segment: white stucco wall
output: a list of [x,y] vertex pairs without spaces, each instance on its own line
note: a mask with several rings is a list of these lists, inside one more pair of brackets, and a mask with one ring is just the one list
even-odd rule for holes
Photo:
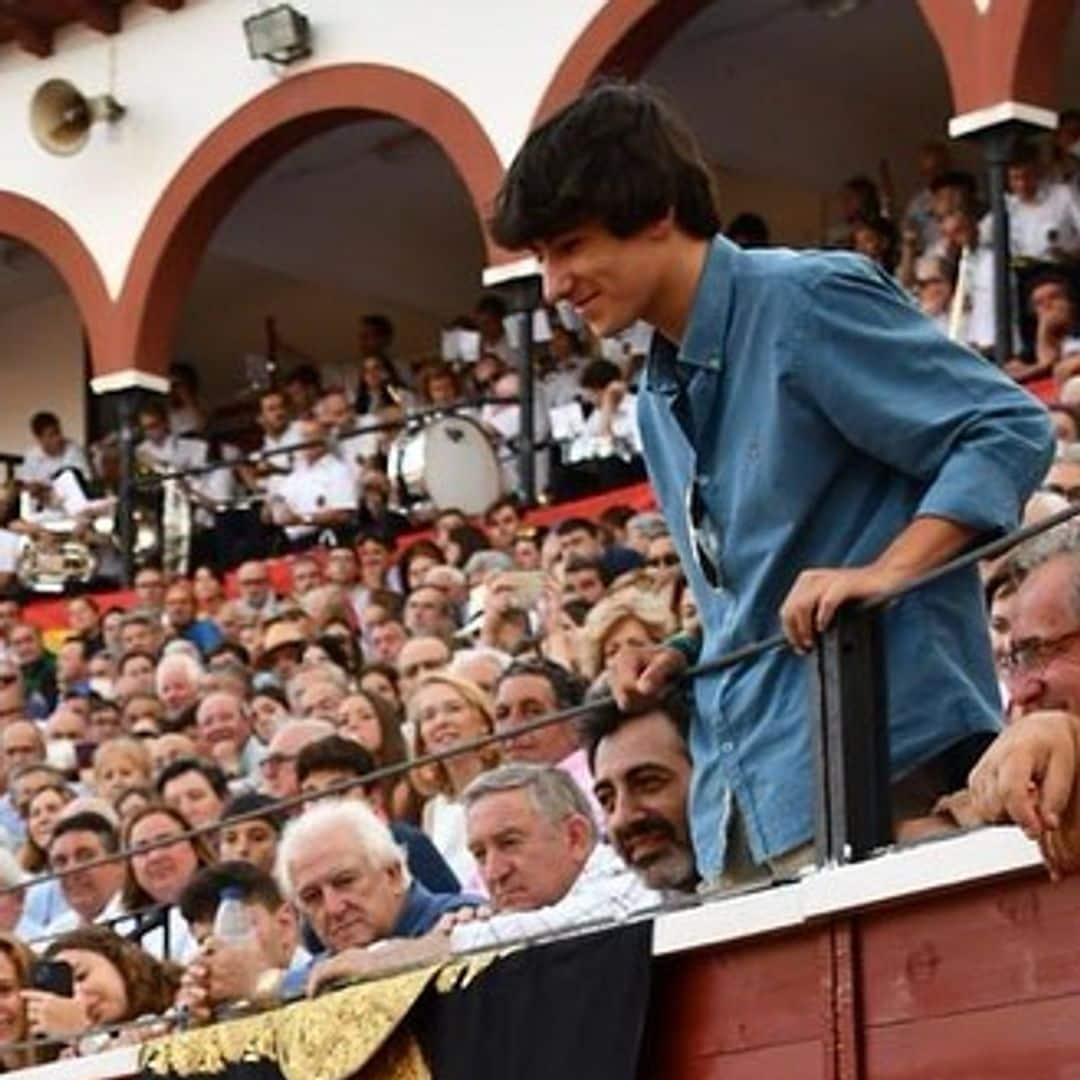
[[[321,66],[365,62],[397,66],[426,77],[460,98],[474,113],[504,160],[511,158],[560,59],[600,5],[598,0],[551,0],[495,4],[482,0],[435,3],[430,0],[299,0],[296,6],[312,20],[315,55],[276,74],[269,65],[248,59],[241,21],[259,8],[255,0],[191,0],[173,15],[137,4],[128,9],[123,33],[111,39],[79,26],[58,34],[54,56],[42,61],[7,45],[0,67],[0,188],[40,201],[70,223],[99,262],[110,294],[119,293],[138,237],[165,186],[200,142],[230,114],[275,82]],[[34,143],[27,121],[30,99],[41,82],[56,77],[68,79],[89,95],[111,88],[130,113],[112,129],[95,131],[89,145],[75,158],[52,157]]]
[[86,389],[84,377],[82,336],[78,313],[70,296],[65,292],[58,292],[39,300],[0,311],[0,452],[21,453],[31,441],[28,425],[32,413],[46,408],[60,417],[66,433],[80,442],[84,436],[84,413]]

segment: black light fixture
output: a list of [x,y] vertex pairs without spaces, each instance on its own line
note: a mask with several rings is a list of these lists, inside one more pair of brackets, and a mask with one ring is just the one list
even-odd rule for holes
[[287,2],[248,17],[244,20],[243,27],[251,59],[266,59],[279,64],[287,64],[311,55],[310,28],[308,18],[297,11]]

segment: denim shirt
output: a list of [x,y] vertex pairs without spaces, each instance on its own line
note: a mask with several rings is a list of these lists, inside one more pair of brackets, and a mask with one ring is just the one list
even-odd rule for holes
[[[800,570],[870,564],[917,515],[942,516],[990,536],[1009,530],[1048,467],[1054,446],[1046,410],[980,357],[944,338],[886,274],[861,257],[842,253],[741,250],[720,237],[710,247],[680,348],[656,333],[639,396],[639,417],[649,473],[684,565],[704,625],[703,662],[779,631],[779,608]],[[691,749],[695,767],[689,814],[700,871],[709,878],[723,869],[730,798],[736,799],[756,862],[807,842],[813,833],[807,661],[782,648],[736,668],[698,679]],[[999,703],[978,576],[974,570],[954,574],[895,603],[884,617],[892,776],[901,777],[967,735],[999,726]],[[706,576],[698,552],[710,553],[716,573]]]

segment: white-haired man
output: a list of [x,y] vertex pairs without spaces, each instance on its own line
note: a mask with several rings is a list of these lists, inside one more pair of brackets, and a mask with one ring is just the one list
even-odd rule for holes
[[169,651],[158,663],[155,674],[156,695],[161,700],[170,719],[178,717],[198,701],[201,682],[205,673],[200,661],[186,651]]
[[353,963],[348,963],[376,942],[391,939],[415,939],[431,933],[446,914],[481,904],[479,899],[465,894],[433,894],[410,876],[403,853],[388,828],[369,807],[355,800],[336,800],[318,803],[287,825],[278,850],[277,872],[284,894],[308,922],[327,952],[314,960],[312,968],[283,981],[280,991],[286,996],[301,989],[303,976],[313,988],[353,974]]

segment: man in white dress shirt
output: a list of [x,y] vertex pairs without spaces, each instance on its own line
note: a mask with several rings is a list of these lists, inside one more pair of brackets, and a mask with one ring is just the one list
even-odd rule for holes
[[356,515],[357,499],[354,479],[348,467],[340,460],[327,452],[325,427],[317,419],[302,419],[296,424],[301,442],[310,444],[298,452],[298,459],[291,472],[283,480],[272,502],[271,511],[274,523],[282,526],[290,545],[299,548],[315,541],[322,531],[344,529]]
[[296,424],[290,417],[286,397],[280,390],[270,389],[261,394],[256,422],[264,434],[256,463],[242,466],[240,471],[246,485],[254,491],[262,490],[274,495],[284,478],[294,465],[296,454],[288,449],[300,441]]
[[1055,262],[1080,255],[1080,198],[1075,189],[1066,184],[1045,180],[1041,174],[1038,150],[1032,144],[1020,144],[1008,164],[1008,209],[1010,225],[1010,251],[1013,257]]
[[454,953],[498,946],[503,943],[591,929],[643,913],[661,904],[663,895],[645,886],[608,844],[601,842],[586,798],[571,777],[558,768],[520,764],[503,766],[478,776],[464,792],[469,845],[490,898],[490,907],[478,908],[465,902],[462,909],[445,915],[436,927],[422,937],[408,941],[400,934],[376,948],[348,947],[322,964],[308,987],[346,977],[372,977],[411,963],[432,963]]
[[84,452],[78,445],[64,436],[59,418],[53,413],[41,410],[31,418],[30,427],[36,443],[26,450],[23,462],[16,471],[17,478],[26,485],[44,490],[56,474],[67,467],[77,469],[85,481],[90,479],[91,471]]
[[450,951],[457,952],[492,946],[511,940],[566,932],[587,925],[618,920],[661,904],[661,895],[645,886],[640,877],[628,868],[609,845],[600,841],[591,808],[576,782],[563,769],[524,764],[505,765],[477,777],[464,792],[469,846],[495,911],[489,919],[475,919],[453,927]]

